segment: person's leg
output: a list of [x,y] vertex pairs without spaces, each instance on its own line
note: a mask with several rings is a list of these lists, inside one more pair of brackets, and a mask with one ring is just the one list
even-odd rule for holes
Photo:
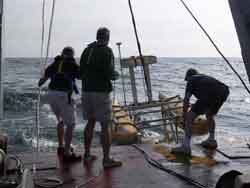
[[[216,149],[217,147],[217,141],[215,139],[215,123],[214,116],[216,115],[223,104],[224,103],[224,99],[218,98],[214,98],[213,101],[211,99],[209,106],[209,107],[206,113],[207,124],[208,126],[209,136],[206,140],[202,142],[202,146],[203,146],[210,149]],[[226,95],[225,98],[227,97]]]
[[118,167],[122,166],[122,162],[114,159],[110,157],[111,138],[111,137],[109,129],[110,125],[108,124],[112,122],[108,121],[104,121],[106,122],[101,122],[102,131],[101,132],[101,139],[103,150],[103,167],[105,168],[109,168]]
[[71,144],[73,136],[73,133],[75,125],[75,103],[73,99],[72,99],[70,104],[69,105],[68,99],[68,95],[65,95],[61,101],[61,109],[63,122],[65,123],[66,127],[66,129],[64,139],[65,143],[63,160],[68,162],[72,162],[76,161],[81,160],[81,156],[73,152],[71,148]]
[[111,137],[109,131],[109,127],[108,122],[101,122],[101,142],[103,150],[103,159],[104,161],[108,161],[110,158],[110,153]]
[[85,155],[84,153],[85,158],[89,156],[90,156],[90,150],[93,136],[96,120],[93,118],[90,119],[89,118],[86,126],[84,130],[84,139]]
[[70,155],[71,151],[70,147],[71,145],[73,133],[74,127],[76,125],[72,124],[70,125],[68,125],[66,129],[65,136],[65,145],[64,154],[66,155]]
[[192,105],[191,110],[187,112],[186,117],[184,124],[184,128],[185,134],[184,140],[181,146],[179,147],[173,148],[172,152],[175,153],[182,153],[190,155],[191,153],[191,145],[192,127],[193,123],[195,119],[199,114],[203,114],[205,109],[205,107],[204,102],[206,101],[197,100],[195,104]]
[[209,137],[201,143],[202,146],[209,149],[216,149],[217,147],[217,141],[215,139],[215,124],[214,115],[206,114],[207,122],[209,133]]
[[58,142],[58,146],[59,148],[63,148],[64,146],[64,125],[62,120],[59,120],[58,124],[57,125],[57,132]]
[[64,123],[62,118],[61,101],[62,101],[61,96],[58,96],[56,92],[50,91],[49,90],[47,97],[51,109],[55,115],[58,123],[57,124],[57,130],[58,148],[58,154],[63,153],[64,147]]
[[211,140],[215,140],[215,123],[214,116],[212,115],[206,114],[207,124],[208,124],[209,136],[210,141]]
[[194,121],[197,116],[198,115],[194,112],[190,111],[188,112],[187,113],[186,122],[183,123],[185,123],[184,126],[185,136],[183,144],[185,147],[190,149],[191,138],[192,134],[192,126]]
[[195,113],[191,111],[189,112],[187,112],[186,119],[185,123],[184,121],[184,126],[185,136],[181,146],[174,148],[172,150],[173,153],[181,153],[189,155],[191,155],[191,146],[190,148],[191,141],[192,131],[191,127],[193,123],[195,118],[197,117],[196,113]]
[[56,118],[58,119],[57,130],[58,145],[57,150],[57,154],[60,155],[64,154],[64,124],[61,118]]

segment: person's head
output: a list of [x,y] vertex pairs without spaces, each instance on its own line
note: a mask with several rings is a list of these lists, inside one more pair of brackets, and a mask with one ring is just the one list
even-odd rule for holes
[[68,46],[67,47],[63,47],[65,48],[63,49],[61,55],[66,58],[73,58],[74,56],[74,49],[72,47]]
[[109,29],[108,29],[105,27],[100,27],[97,31],[96,36],[96,40],[99,42],[107,45],[109,41],[110,36],[110,32]]
[[191,68],[187,70],[185,77],[185,81],[188,81],[191,76],[198,74],[198,71],[195,69]]

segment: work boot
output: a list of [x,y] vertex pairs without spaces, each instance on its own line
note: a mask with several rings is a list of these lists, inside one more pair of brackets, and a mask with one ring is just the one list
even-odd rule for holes
[[122,166],[122,162],[117,160],[115,160],[112,158],[111,158],[107,160],[103,160],[103,166],[106,170],[106,168],[111,168],[118,167]]
[[187,146],[183,145],[181,145],[181,146],[173,148],[172,147],[171,153],[178,154],[192,155],[191,154],[191,148]]
[[208,139],[202,142],[201,144],[204,148],[211,149],[216,149],[218,145],[217,146],[217,141],[214,139],[209,139],[208,137]]

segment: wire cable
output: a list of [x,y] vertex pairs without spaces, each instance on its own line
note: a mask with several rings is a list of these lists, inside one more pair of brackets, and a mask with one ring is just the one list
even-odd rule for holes
[[246,85],[245,83],[239,74],[233,67],[228,60],[223,54],[213,40],[204,28],[200,23],[197,18],[196,18],[192,12],[183,0],[180,0],[183,5],[190,14],[195,21],[204,33],[215,48],[217,51],[229,66],[239,79],[246,90],[250,95],[250,91],[249,89]]
[[136,37],[137,45],[139,53],[139,55],[143,69],[144,77],[147,89],[147,94],[149,102],[150,100],[151,102],[152,98],[151,94],[149,90],[149,82],[148,78],[149,79],[145,71],[145,64],[144,59],[142,55],[140,42],[138,36],[137,31],[136,24],[132,8],[131,2],[132,1],[128,0],[131,16],[134,29],[135,37]]
[[[54,0],[53,1],[51,15],[49,29],[48,39],[46,51],[46,57],[44,63],[43,60],[43,55],[44,37],[44,31],[45,9],[45,0],[43,0],[42,9],[42,28],[41,47],[41,73],[43,76],[45,69],[48,58],[50,45],[52,31],[54,16],[55,11],[55,7],[56,1]],[[41,89],[39,86],[38,92],[38,96],[36,106],[36,140],[37,138],[36,145],[37,150],[36,153],[38,157],[39,150],[40,124],[40,107],[41,93]],[[33,166],[34,168],[35,171],[35,166]]]

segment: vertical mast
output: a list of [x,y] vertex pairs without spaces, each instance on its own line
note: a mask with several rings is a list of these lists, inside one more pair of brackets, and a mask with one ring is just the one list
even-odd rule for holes
[[3,66],[4,62],[2,56],[2,30],[3,26],[2,28],[3,22],[3,0],[0,0],[0,119],[4,118],[3,117],[3,104],[4,106],[3,99],[3,76],[4,70],[3,72],[4,64]]

